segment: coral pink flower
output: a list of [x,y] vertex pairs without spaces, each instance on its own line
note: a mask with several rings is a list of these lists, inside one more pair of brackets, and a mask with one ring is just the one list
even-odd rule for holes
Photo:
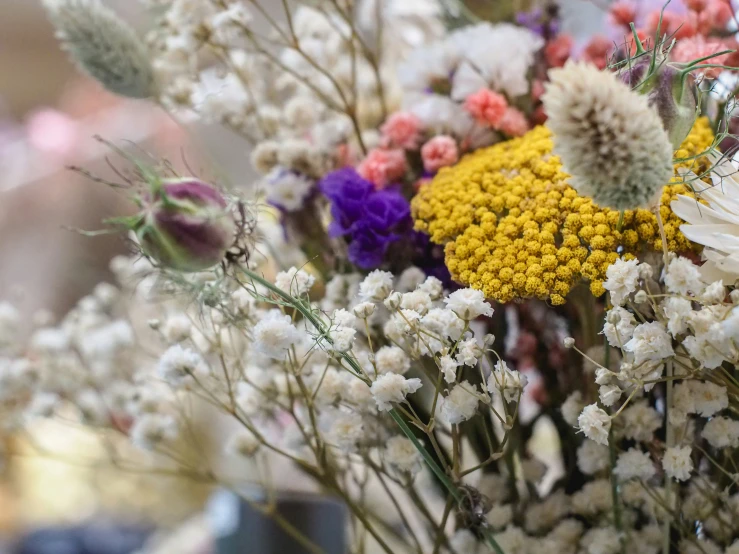
[[531,88],[531,94],[534,101],[538,101],[545,92],[545,87],[543,81],[539,79],[535,79],[532,83]]
[[506,111],[501,120],[499,126],[499,130],[510,137],[516,137],[524,135],[529,129],[529,124],[524,114],[519,110],[510,106]]
[[406,170],[406,160],[404,151],[400,149],[392,149],[376,148],[371,150],[366,157],[357,168],[357,172],[364,178],[374,183],[377,188],[384,188],[390,183],[399,179],[403,176]]
[[625,0],[619,0],[612,4],[609,9],[609,20],[612,25],[617,26],[622,26],[628,29],[630,24],[631,23],[636,21],[637,13],[637,7],[633,2]]
[[694,14],[680,14],[666,11],[661,14],[661,10],[656,10],[647,15],[646,27],[649,31],[649,37],[654,36],[659,25],[660,15],[662,15],[662,22],[660,29],[660,35],[674,36],[677,39],[682,39],[694,36],[697,32],[697,26]]
[[547,43],[544,49],[544,52],[547,63],[552,67],[562,67],[569,58],[574,42],[572,35],[562,33]]
[[600,69],[605,69],[608,64],[608,57],[614,47],[613,42],[603,35],[597,35],[592,38],[583,51],[581,57],[582,60],[590,62]]
[[[689,62],[726,49],[720,40],[712,39],[707,39],[699,35],[695,37],[683,40],[677,42],[671,53],[672,60],[676,62]],[[697,74],[704,75],[708,78],[716,78],[720,73],[722,68],[709,68],[696,71]],[[726,64],[728,56],[726,53],[712,58],[702,63],[719,64]]]
[[506,98],[502,95],[489,89],[484,88],[470,95],[465,100],[464,107],[479,123],[497,127],[508,106]]
[[395,112],[385,122],[380,129],[383,136],[384,142],[391,146],[412,150],[417,149],[420,139],[420,132],[421,122],[418,117],[411,113],[405,112]]
[[714,30],[724,30],[732,16],[732,7],[724,0],[711,0],[705,8],[699,13],[698,20],[698,28],[703,34],[707,34]]
[[423,145],[421,152],[424,168],[428,172],[435,172],[443,167],[452,165],[458,161],[459,153],[456,141],[451,137],[447,135],[440,135],[434,137]]
[[685,0],[685,4],[688,9],[696,12],[700,12],[706,8],[710,0]]

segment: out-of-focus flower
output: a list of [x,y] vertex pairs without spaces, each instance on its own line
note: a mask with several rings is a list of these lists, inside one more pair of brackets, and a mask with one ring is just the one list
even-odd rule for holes
[[389,184],[398,180],[403,176],[406,170],[406,161],[404,151],[397,149],[390,149],[376,148],[371,150],[357,168],[357,172],[364,178],[373,183],[378,188],[384,188]]
[[63,47],[79,67],[113,93],[134,98],[145,98],[156,94],[154,73],[149,56],[143,42],[131,27],[98,0],[44,0],[44,4]]
[[562,67],[570,57],[574,44],[574,40],[572,36],[568,34],[561,34],[547,43],[544,48],[544,52],[547,62],[550,67]]
[[598,204],[619,210],[646,207],[658,199],[663,186],[673,176],[672,161],[673,148],[656,111],[650,107],[646,98],[635,93],[617,79],[612,73],[601,71],[589,64],[570,62],[564,68],[551,71],[549,84],[543,100],[549,116],[548,124],[555,136],[555,152],[560,155],[565,169],[571,176],[570,183],[580,193],[593,198]]
[[528,131],[530,127],[525,115],[521,111],[516,108],[508,106],[498,124],[498,129],[503,133],[509,137],[519,137],[524,135]]
[[[725,44],[720,40],[712,38],[707,38],[700,35],[694,37],[681,40],[677,42],[671,53],[671,59],[676,62],[687,63],[700,58],[703,58],[727,49]],[[721,73],[722,69],[715,67],[710,68],[699,68],[694,72],[707,78],[715,78]],[[726,53],[711,58],[703,63],[714,65],[725,65],[730,54]]]
[[586,45],[580,56],[581,60],[591,63],[599,69],[603,70],[607,67],[609,56],[614,49],[614,43],[606,37],[602,35],[594,35]]
[[410,150],[416,149],[420,140],[421,130],[421,123],[418,117],[412,113],[404,112],[396,112],[389,117],[380,129],[384,139],[388,142],[388,146],[402,148]]
[[434,173],[443,167],[452,165],[458,161],[459,153],[456,141],[451,137],[447,135],[438,135],[426,142],[421,149],[421,155],[424,167],[427,172]]
[[609,22],[613,25],[628,28],[631,22],[636,22],[637,16],[637,7],[634,2],[627,0],[619,0],[609,5]]
[[486,88],[482,88],[476,92],[466,97],[464,104],[465,108],[479,123],[497,127],[503,117],[508,106],[506,98],[502,95]]

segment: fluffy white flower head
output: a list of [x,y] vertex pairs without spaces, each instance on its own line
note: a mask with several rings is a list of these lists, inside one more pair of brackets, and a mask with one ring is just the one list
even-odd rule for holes
[[167,349],[159,360],[157,369],[160,377],[169,383],[176,386],[185,382],[193,376],[198,377],[202,377],[208,374],[208,368],[200,354],[189,348],[184,347],[179,344],[175,344]]
[[648,206],[656,200],[663,187],[673,176],[672,154],[673,148],[657,112],[649,106],[647,98],[633,91],[609,71],[600,71],[590,63],[568,61],[564,67],[549,71],[550,81],[542,98],[549,117],[547,124],[554,134],[555,152],[561,157],[565,171],[571,175],[570,183],[580,194],[592,197],[597,204],[619,210]]
[[634,354],[634,363],[638,365],[646,361],[658,361],[674,355],[671,338],[661,323],[656,321],[640,324],[635,328],[631,340],[624,345],[623,349]]
[[257,323],[253,329],[254,343],[256,350],[270,357],[277,359],[283,359],[286,355],[288,349],[301,340],[301,334],[298,330],[292,323],[290,317],[282,313],[278,310],[274,309],[269,311],[266,316]]
[[610,297],[613,304],[621,307],[629,295],[636,291],[639,278],[639,272],[638,268],[639,262],[637,259],[629,260],[620,259],[609,266],[606,272],[607,280],[603,283],[603,287],[610,292]]
[[480,400],[479,393],[476,386],[466,381],[462,381],[451,389],[447,397],[440,398],[440,416],[442,420],[449,424],[457,424],[472,418],[476,414],[478,404]]
[[493,315],[493,310],[489,303],[485,301],[484,295],[481,291],[470,288],[466,288],[455,291],[444,299],[446,306],[464,320],[472,320],[482,315],[489,316]]
[[611,419],[606,412],[597,406],[597,404],[592,404],[585,407],[578,418],[578,427],[584,433],[586,437],[600,444],[608,445],[608,436],[611,425]]
[[315,281],[315,277],[303,270],[299,270],[295,267],[291,267],[286,271],[282,271],[277,274],[275,278],[275,285],[282,290],[294,296],[301,296],[308,293]]
[[693,463],[691,459],[691,454],[692,450],[690,446],[676,446],[667,448],[662,461],[662,465],[665,471],[668,476],[679,481],[685,481],[690,478],[690,474],[693,468]]
[[393,276],[390,272],[378,270],[374,270],[368,274],[360,284],[359,289],[359,296],[365,301],[379,302],[383,300],[389,295],[392,290],[393,280]]
[[390,411],[392,408],[392,403],[401,403],[405,401],[405,397],[421,388],[422,384],[419,378],[406,379],[401,375],[393,373],[388,373],[378,377],[376,381],[371,386],[371,392],[380,411]]

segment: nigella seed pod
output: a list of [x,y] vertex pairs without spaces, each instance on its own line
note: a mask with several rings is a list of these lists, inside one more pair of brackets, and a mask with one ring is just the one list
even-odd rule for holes
[[678,149],[691,130],[695,122],[697,113],[696,88],[694,77],[683,68],[675,67],[664,61],[655,63],[648,55],[637,60],[629,67],[621,73],[621,81],[630,86],[636,91],[647,96],[649,105],[657,111],[673,147]]
[[194,272],[207,269],[221,262],[234,242],[236,227],[235,220],[226,200],[218,190],[211,185],[193,178],[163,180],[142,203],[143,207],[133,228],[144,252],[164,267],[185,272]]

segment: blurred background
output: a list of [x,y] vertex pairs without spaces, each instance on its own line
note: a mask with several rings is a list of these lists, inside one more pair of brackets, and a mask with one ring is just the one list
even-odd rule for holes
[[[62,315],[96,284],[109,278],[109,259],[127,249],[119,236],[85,237],[70,228],[98,230],[102,218],[127,212],[127,201],[110,189],[64,168],[70,165],[81,166],[97,174],[111,175],[105,159],[106,148],[92,138],[96,133],[113,142],[129,140],[182,168],[183,161],[212,175],[214,170],[247,187],[253,178],[246,146],[240,139],[218,128],[195,124],[179,125],[151,104],[112,97],[92,81],[78,74],[58,47],[39,0],[0,0],[0,301],[9,300],[21,311],[24,325]],[[13,454],[0,457],[0,553],[47,554],[129,554],[149,543],[143,550],[178,553],[186,550],[158,539],[171,533],[194,552],[212,551],[202,513],[211,490],[186,481],[121,472],[107,461],[104,441],[90,432],[46,422],[27,437],[6,433],[0,437],[0,451]],[[602,10],[588,0],[561,0],[565,24],[572,33],[591,32],[602,20]],[[135,20],[143,12],[135,0],[105,0],[107,4],[144,28],[147,22]],[[472,9],[492,9],[500,16],[513,9],[511,0],[469,0]]]

